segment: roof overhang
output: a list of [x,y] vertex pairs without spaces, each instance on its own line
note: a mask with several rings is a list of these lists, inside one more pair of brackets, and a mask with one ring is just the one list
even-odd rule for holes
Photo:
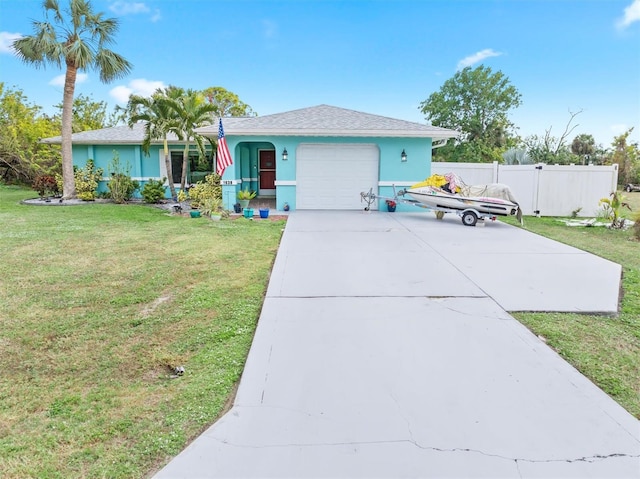
[[[316,130],[302,129],[298,130],[290,129],[286,130],[276,129],[257,129],[245,130],[229,128],[225,128],[225,137],[238,136],[256,136],[260,137],[267,136],[296,137],[359,137],[382,138],[422,138],[443,139],[456,138],[458,134],[436,131],[432,132],[412,131],[367,130],[326,130],[328,129]],[[217,136],[217,132],[206,131],[204,128],[197,132],[208,137]]]

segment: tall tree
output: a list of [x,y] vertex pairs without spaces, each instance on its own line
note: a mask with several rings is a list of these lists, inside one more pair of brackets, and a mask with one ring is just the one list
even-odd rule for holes
[[215,111],[215,106],[207,102],[203,94],[194,90],[189,89],[182,95],[176,98],[168,98],[168,106],[174,111],[177,124],[172,124],[169,130],[177,135],[180,140],[185,142],[185,146],[183,154],[183,161],[181,181],[181,190],[185,191],[190,146],[193,139],[201,156],[206,156],[206,151],[204,142],[206,138],[194,131],[199,127],[211,124],[213,119],[212,112]]
[[164,158],[172,198],[177,197],[171,174],[172,170],[170,158],[168,153],[167,138],[168,133],[179,126],[179,122],[175,110],[170,107],[169,98],[177,99],[185,93],[182,89],[170,86],[164,89],[157,89],[151,97],[144,97],[137,95],[131,95],[124,110],[129,126],[141,121],[145,123],[145,134],[142,145],[143,152],[148,156],[152,140],[160,139],[164,140]]
[[523,142],[530,156],[535,163],[558,164],[568,164],[576,162],[577,158],[572,153],[565,143],[571,133],[580,124],[572,124],[577,116],[582,113],[582,110],[575,112],[569,111],[570,117],[566,125],[564,130],[559,138],[552,135],[552,126],[545,130],[544,138],[537,135],[528,136]]
[[592,135],[588,134],[581,134],[576,136],[572,142],[571,148],[572,153],[578,156],[582,159],[582,164],[584,165],[590,156],[594,154],[596,150],[595,140]]
[[52,175],[60,171],[60,154],[58,145],[46,145],[39,143],[38,139],[53,136],[60,131],[58,122],[41,113],[41,107],[30,104],[21,90],[17,89],[4,89],[4,83],[0,82],[0,180],[10,183],[31,183],[37,175],[47,174]]
[[71,137],[72,133],[73,114],[72,110],[77,72],[92,69],[98,71],[100,80],[105,83],[127,75],[133,67],[125,58],[105,47],[113,42],[118,26],[118,21],[114,18],[105,18],[103,12],[95,13],[89,0],[69,0],[69,7],[62,11],[57,0],[43,0],[45,21],[33,21],[34,34],[23,37],[13,42],[13,46],[19,57],[26,63],[41,67],[52,64],[60,68],[64,63],[65,69],[65,79],[63,97],[61,139],[63,175],[63,197],[72,198],[76,196],[73,166]]
[[615,137],[612,143],[613,150],[610,159],[610,163],[615,163],[619,165],[619,184],[623,185],[629,183],[637,183],[640,179],[640,149],[638,143],[633,143],[629,144],[628,139],[633,130],[633,127],[622,134]]
[[439,91],[431,94],[428,99],[420,104],[421,111],[432,125],[457,130],[462,133],[457,141],[448,148],[448,152],[455,158],[469,154],[467,161],[488,161],[499,160],[501,151],[510,146],[509,135],[514,126],[508,118],[509,111],[521,105],[521,95],[502,72],[493,73],[490,67],[480,66],[474,69],[467,67],[457,73],[450,79],[445,82]]
[[229,116],[234,117],[257,116],[257,115],[248,104],[242,102],[237,94],[229,91],[222,87],[210,87],[202,91],[202,92],[208,102],[215,106],[214,113],[217,117],[225,117]]
[[[94,101],[91,95],[88,96],[81,94],[74,98],[72,112],[72,132],[75,133],[90,130],[102,129],[116,125],[115,114],[109,115],[107,111],[107,103],[103,101]],[[63,104],[61,103],[54,106],[62,112]]]

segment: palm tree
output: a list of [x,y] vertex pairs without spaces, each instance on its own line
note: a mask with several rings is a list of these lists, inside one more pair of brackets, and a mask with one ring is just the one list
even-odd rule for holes
[[143,152],[148,155],[152,139],[164,139],[165,164],[172,198],[177,197],[171,173],[172,172],[171,163],[168,153],[167,140],[167,134],[180,125],[174,111],[169,105],[169,98],[177,99],[185,93],[182,89],[174,87],[169,87],[165,89],[157,89],[151,97],[144,97],[136,95],[131,95],[125,109],[125,115],[130,128],[135,123],[141,121],[145,122],[145,135],[142,145]]
[[73,116],[72,111],[77,72],[90,69],[98,70],[101,82],[107,83],[117,78],[124,77],[130,72],[132,65],[122,56],[106,48],[108,44],[112,43],[118,27],[118,21],[114,18],[104,18],[102,13],[94,13],[90,0],[69,0],[69,6],[64,17],[57,0],[43,0],[45,21],[33,21],[34,34],[14,41],[13,46],[19,58],[28,64],[32,64],[39,68],[51,64],[59,67],[66,66],[63,99],[61,140],[63,175],[63,198],[72,198],[76,196],[73,166],[71,137]]
[[179,120],[178,124],[171,127],[170,130],[176,134],[180,140],[185,142],[185,146],[183,154],[183,161],[181,181],[181,190],[184,191],[186,186],[186,179],[188,167],[188,159],[191,140],[194,141],[201,156],[205,156],[206,152],[204,143],[205,139],[202,135],[196,133],[195,129],[212,123],[213,118],[211,113],[215,110],[215,106],[207,102],[203,94],[199,92],[189,89],[185,94],[177,98],[169,98],[167,101],[170,108],[174,111],[176,116]]

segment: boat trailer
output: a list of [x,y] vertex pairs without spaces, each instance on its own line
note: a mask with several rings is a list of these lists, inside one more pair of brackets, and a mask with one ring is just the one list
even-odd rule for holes
[[397,192],[394,184],[393,189],[394,197],[381,196],[374,193],[372,188],[367,192],[361,192],[361,202],[366,203],[364,211],[370,211],[371,206],[376,200],[393,201],[397,203],[407,204],[431,211],[435,212],[438,219],[440,219],[447,213],[453,213],[461,217],[462,223],[466,226],[475,226],[480,218],[481,220],[489,219],[494,222],[497,216],[494,214],[481,212],[474,208],[470,207],[466,207],[463,209],[458,209],[439,207],[435,207],[424,204],[416,200],[404,197],[407,192],[406,188],[398,191]]

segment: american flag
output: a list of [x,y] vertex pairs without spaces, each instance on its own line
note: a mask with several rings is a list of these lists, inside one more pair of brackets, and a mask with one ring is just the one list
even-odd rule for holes
[[222,124],[222,120],[220,118],[219,125],[219,129],[217,151],[217,159],[216,172],[221,178],[225,169],[233,163],[226,141]]

